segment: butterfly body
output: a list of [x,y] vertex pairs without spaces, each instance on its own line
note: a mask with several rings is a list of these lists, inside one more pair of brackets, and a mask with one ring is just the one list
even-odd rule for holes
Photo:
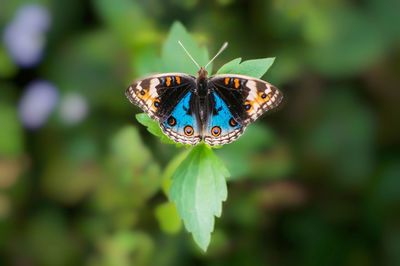
[[283,97],[281,92],[272,85],[264,81],[247,76],[227,74],[208,77],[205,68],[200,68],[197,77],[181,73],[169,73],[152,76],[133,83],[126,91],[126,95],[131,102],[138,106],[151,117],[159,122],[164,133],[176,142],[193,145],[203,141],[210,145],[221,145],[229,143],[237,139],[249,124],[254,121],[265,112],[278,106]]

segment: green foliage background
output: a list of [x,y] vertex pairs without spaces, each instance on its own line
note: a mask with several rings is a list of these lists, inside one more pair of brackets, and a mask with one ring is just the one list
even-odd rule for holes
[[[399,88],[400,80],[400,29],[398,25],[399,2],[394,0],[332,1],[261,1],[219,0],[155,1],[102,0],[82,1],[8,1],[0,2],[0,35],[22,5],[36,3],[47,8],[52,18],[41,63],[33,67],[23,69],[14,62],[2,40],[0,44],[0,265],[385,265],[400,265],[400,122]],[[225,40],[231,45],[214,63],[214,70],[236,58],[248,59],[275,57],[275,63],[264,77],[285,93],[285,105],[280,111],[265,117],[251,126],[240,140],[215,151],[231,173],[228,185],[229,198],[223,205],[223,214],[217,220],[207,253],[200,251],[183,228],[174,205],[167,201],[171,175],[186,155],[184,149],[164,144],[148,132],[134,117],[138,111],[124,97],[124,90],[135,78],[154,72],[170,71],[167,61],[184,55],[178,46],[176,54],[166,54],[162,47],[171,26],[175,20],[181,21],[204,48],[203,54],[194,55],[201,63],[208,50],[212,55]],[[89,113],[82,122],[72,125],[63,121],[59,104],[44,125],[36,130],[27,130],[22,123],[18,111],[21,98],[30,82],[37,79],[48,80],[57,87],[61,99],[72,92],[81,95],[87,102]],[[195,73],[196,68],[175,70]]]

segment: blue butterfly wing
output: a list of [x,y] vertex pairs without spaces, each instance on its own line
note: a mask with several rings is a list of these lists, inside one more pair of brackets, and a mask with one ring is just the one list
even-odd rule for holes
[[176,142],[181,143],[187,144],[194,145],[201,141],[201,133],[200,126],[196,117],[196,113],[194,110],[193,100],[193,96],[192,92],[188,91],[183,97],[176,105],[167,119],[160,124],[161,128],[166,135]]
[[213,91],[210,98],[210,104],[212,107],[208,119],[207,125],[204,133],[204,141],[211,146],[216,145],[221,145],[229,143],[237,139],[244,131],[245,127],[238,119],[234,117],[227,104],[216,91]]

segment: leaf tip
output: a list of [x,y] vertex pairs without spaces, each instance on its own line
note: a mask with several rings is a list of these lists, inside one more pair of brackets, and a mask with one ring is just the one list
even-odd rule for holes
[[204,238],[197,237],[194,235],[193,234],[193,239],[194,241],[201,250],[202,252],[206,253],[210,243],[211,239],[211,233],[207,236],[209,237],[202,237]]
[[171,28],[171,29],[178,28],[185,29],[184,25],[178,20],[175,20],[172,25]]
[[146,114],[144,113],[139,113],[135,115],[136,120],[140,123],[142,124],[142,123],[145,118]]

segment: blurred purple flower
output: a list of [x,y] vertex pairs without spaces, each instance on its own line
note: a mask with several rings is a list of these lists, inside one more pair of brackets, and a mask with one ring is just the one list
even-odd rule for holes
[[41,59],[45,42],[45,35],[50,25],[50,15],[48,11],[44,6],[31,4],[33,5],[25,5],[18,9],[14,18],[6,27],[4,31],[3,38],[5,44],[11,56],[17,64],[23,67],[29,67],[38,63]]
[[61,101],[60,108],[60,115],[64,122],[67,124],[71,125],[76,124],[80,122],[85,119],[88,113],[88,105],[86,99],[81,95],[77,93],[70,93],[66,95],[65,95]]
[[41,127],[47,120],[56,105],[58,101],[58,92],[57,88],[50,83],[46,81],[34,81],[28,85],[20,101],[19,106],[19,114],[21,119],[24,126],[28,128],[35,129]]

